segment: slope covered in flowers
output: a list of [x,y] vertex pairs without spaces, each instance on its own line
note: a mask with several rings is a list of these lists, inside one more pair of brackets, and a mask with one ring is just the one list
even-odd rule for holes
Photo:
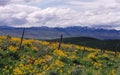
[[118,52],[115,58],[114,56],[115,52],[107,51],[108,50],[103,51],[96,49],[80,46],[68,44],[62,44],[61,50],[57,50],[58,44],[58,43],[47,42],[43,41],[35,40],[28,40],[24,39],[23,42],[21,50],[18,50],[19,45],[20,41],[20,38],[10,37],[0,36],[0,75],[119,75],[120,73],[120,53]]

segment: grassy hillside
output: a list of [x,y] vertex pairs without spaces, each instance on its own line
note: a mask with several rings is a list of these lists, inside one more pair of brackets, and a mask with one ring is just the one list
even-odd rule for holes
[[[72,44],[80,45],[89,47],[102,49],[105,50],[109,50],[116,51],[114,50],[120,51],[119,48],[120,50],[120,40],[102,40],[94,38],[88,37],[72,37],[70,38],[63,38],[63,42],[65,43]],[[52,40],[46,40],[49,41],[53,42],[57,42],[60,40],[58,39],[54,39]]]
[[10,37],[0,36],[0,75],[119,75],[120,73],[120,53],[118,52],[115,58],[115,52],[105,50],[104,52],[101,52],[101,50],[87,47],[69,44],[62,44],[61,50],[59,50],[57,49],[58,45],[58,43],[49,42],[34,40],[28,40],[24,39],[23,44],[21,50],[18,50],[20,39],[18,38]]

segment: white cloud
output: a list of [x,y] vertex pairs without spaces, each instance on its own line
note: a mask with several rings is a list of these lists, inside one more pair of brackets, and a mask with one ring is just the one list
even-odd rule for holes
[[15,25],[21,25],[27,23],[27,21],[25,21],[27,16],[28,16],[28,14],[35,12],[33,11],[38,11],[42,9],[39,8],[25,5],[15,5],[11,4],[13,5],[8,5],[1,7],[0,8],[0,14],[1,18],[0,16],[0,21],[1,23],[2,21],[1,26],[3,22],[3,24],[14,26]]
[[[27,2],[31,3],[31,5],[32,5],[32,2],[34,3],[34,1],[32,0],[6,0],[6,2],[2,2],[2,0],[1,1],[0,5],[4,5],[6,6],[0,6],[0,25],[7,25],[19,27],[23,26],[27,27],[36,26],[41,26],[58,27],[75,26],[86,26],[93,27],[110,28],[119,29],[120,31],[120,7],[119,3],[114,0],[78,0],[64,0],[64,2],[64,3],[60,5],[50,6],[49,7],[49,2],[50,3],[60,2],[60,4],[63,0],[50,0],[47,2],[46,2],[48,5],[45,9],[41,9],[40,7],[33,5],[35,6],[28,6],[30,5],[25,4]],[[39,2],[42,0],[35,0]],[[62,6],[63,4],[67,4],[63,6]],[[19,4],[19,3],[23,3],[23,4]],[[6,3],[7,5],[5,5]],[[18,4],[15,4],[16,3]]]

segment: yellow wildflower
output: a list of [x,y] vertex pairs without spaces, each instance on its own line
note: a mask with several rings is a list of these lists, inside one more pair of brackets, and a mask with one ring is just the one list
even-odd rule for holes
[[74,55],[69,56],[71,59],[73,59],[78,58]]
[[8,49],[11,51],[15,52],[16,50],[17,52],[18,47],[10,46]]
[[40,59],[35,60],[34,64],[36,65],[44,63],[46,63],[46,60],[42,58],[38,58]]
[[64,63],[62,61],[58,60],[56,60],[55,63],[55,65],[59,67],[63,67],[64,65]]
[[62,56],[63,57],[67,55],[61,50],[54,50],[53,54],[56,55]]
[[95,53],[91,53],[86,57],[91,58],[95,58]]
[[17,68],[12,71],[14,71],[14,75],[23,75],[24,73],[18,68]]
[[97,62],[93,62],[94,66],[97,68],[101,69],[102,65],[102,64]]

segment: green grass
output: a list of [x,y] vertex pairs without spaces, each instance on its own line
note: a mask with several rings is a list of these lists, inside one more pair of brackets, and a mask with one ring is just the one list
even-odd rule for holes
[[[85,47],[85,52],[83,46],[74,45],[68,44],[63,44],[62,43],[61,50],[57,50],[58,44],[58,43],[49,42],[34,40],[26,40],[24,39],[21,50],[19,50],[15,47],[18,47],[20,42],[19,38],[16,38],[6,39],[6,37],[0,37],[0,45],[1,43],[0,50],[0,75],[40,75],[119,75],[120,73],[120,53],[118,52],[116,57],[113,55],[115,54],[114,52],[105,50],[105,51],[103,54],[100,50],[87,47]],[[7,49],[5,49],[2,47],[6,45],[6,41],[8,42]],[[84,52],[83,54],[83,50]]]

